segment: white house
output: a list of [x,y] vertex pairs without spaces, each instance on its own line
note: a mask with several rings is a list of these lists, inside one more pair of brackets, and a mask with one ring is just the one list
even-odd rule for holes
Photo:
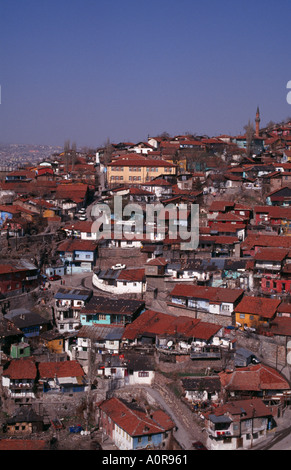
[[126,269],[118,269],[98,270],[94,272],[92,280],[93,285],[102,291],[111,293],[119,295],[120,294],[137,294],[141,295],[146,292],[146,285],[145,268],[128,268]]

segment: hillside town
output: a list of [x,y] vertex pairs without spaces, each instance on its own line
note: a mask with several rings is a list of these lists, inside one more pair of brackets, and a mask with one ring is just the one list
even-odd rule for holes
[[[291,398],[291,119],[261,127],[260,111],[257,107],[253,122],[244,127],[244,134],[210,136],[193,134],[148,136],[145,141],[112,143],[93,149],[79,150],[68,141],[60,151],[12,170],[7,168],[0,173],[0,404],[0,450],[62,450],[137,451],[254,450],[269,445],[282,430],[287,432]],[[194,232],[198,234],[194,246],[185,242]],[[118,200],[121,205],[122,221],[115,211]],[[151,220],[146,219],[150,208],[156,211]]]

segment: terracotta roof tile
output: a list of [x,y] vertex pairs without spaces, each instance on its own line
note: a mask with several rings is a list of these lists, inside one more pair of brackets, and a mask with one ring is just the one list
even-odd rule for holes
[[241,301],[235,308],[235,312],[263,316],[261,317],[268,318],[272,318],[276,314],[278,307],[281,302],[281,299],[274,299],[261,297],[249,296],[245,296]]
[[29,358],[22,358],[20,359],[15,359],[11,361],[7,369],[3,371],[3,376],[8,377],[11,379],[27,379],[34,380],[37,374],[37,370],[36,365],[33,359]]
[[156,434],[162,433],[171,429],[175,426],[171,419],[162,410],[155,412],[151,419],[145,412],[140,410],[131,408],[117,398],[114,397],[100,404],[99,407],[104,413],[111,418],[113,422],[131,436],[138,436]]
[[85,375],[83,370],[80,364],[76,361],[64,361],[60,362],[41,362],[38,367],[41,380],[42,379],[46,378],[59,377],[57,378],[64,377],[82,377]]

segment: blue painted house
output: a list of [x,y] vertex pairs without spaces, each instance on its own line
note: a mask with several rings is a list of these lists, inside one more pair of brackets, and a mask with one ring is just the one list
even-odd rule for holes
[[176,425],[167,414],[161,410],[157,410],[149,415],[142,409],[131,403],[127,403],[120,399],[114,397],[101,403],[99,406],[100,415],[99,420],[99,427],[102,427],[104,433],[108,435],[114,442],[117,447],[121,450],[148,450],[153,449],[159,450],[166,449]]
[[51,326],[50,321],[44,318],[40,315],[23,308],[12,310],[7,314],[6,313],[5,318],[13,322],[16,328],[18,328],[23,334],[25,338],[35,337],[40,335],[40,333],[48,330]]
[[67,274],[79,273],[86,272],[92,272],[97,260],[98,254],[98,246],[97,242],[72,238],[66,240],[60,244],[57,250],[58,253],[62,262],[67,265]]
[[19,216],[21,215],[21,211],[15,206],[13,205],[0,205],[0,227],[2,227],[4,223],[5,222],[12,219],[14,215],[15,216]]

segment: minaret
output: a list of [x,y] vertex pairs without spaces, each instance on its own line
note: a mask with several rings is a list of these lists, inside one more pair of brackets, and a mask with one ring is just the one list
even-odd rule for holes
[[256,125],[256,129],[255,136],[258,137],[259,137],[260,121],[260,114],[259,107],[257,107],[256,117],[255,121]]

